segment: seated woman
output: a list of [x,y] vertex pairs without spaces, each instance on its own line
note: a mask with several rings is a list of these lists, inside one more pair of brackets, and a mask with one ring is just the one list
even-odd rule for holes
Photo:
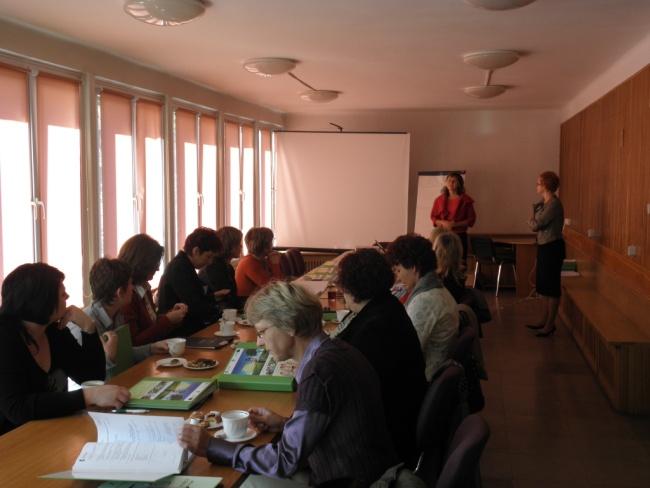
[[426,388],[424,372],[425,364],[416,332],[402,304],[389,292],[393,281],[393,273],[387,260],[375,249],[361,249],[344,257],[338,264],[337,285],[343,292],[346,304],[352,313],[345,317],[345,328],[336,336],[357,348],[373,366],[379,378],[388,428],[400,459],[413,468],[417,457],[415,438],[417,417]]
[[221,242],[221,249],[210,264],[203,268],[199,273],[200,278],[209,288],[215,295],[220,302],[221,308],[241,308],[241,302],[237,293],[237,286],[235,278],[235,270],[231,264],[231,259],[236,259],[241,257],[242,249],[243,245],[242,240],[243,236],[241,231],[235,227],[225,226],[216,231],[218,237]]
[[[44,419],[68,415],[91,405],[120,408],[131,398],[128,389],[113,385],[108,385],[67,392],[67,376],[80,383],[84,381],[104,379],[104,355],[94,322],[77,307],[71,306],[66,308],[67,295],[63,284],[64,276],[59,270],[43,263],[21,265],[6,276],[2,285],[2,304],[0,308],[0,435],[31,420]],[[84,338],[82,347],[77,343],[64,324],[70,321],[77,323]]]
[[187,312],[187,306],[183,303],[176,303],[171,310],[164,314],[157,314],[149,283],[159,268],[164,249],[156,240],[146,234],[137,234],[128,239],[122,246],[118,255],[118,259],[128,264],[132,271],[131,275],[134,291],[132,300],[121,309],[127,323],[129,323],[132,341],[133,345],[138,346],[156,341],[168,337],[176,327],[180,325]]
[[452,232],[442,232],[435,240],[433,244],[433,248],[436,255],[437,265],[436,271],[444,286],[451,294],[457,303],[462,303],[466,293],[465,281],[466,277],[464,270],[463,259],[463,250],[462,243],[458,235]]
[[[154,353],[159,354],[168,352],[167,342],[163,341],[133,347],[129,329],[129,325],[120,310],[131,301],[133,294],[133,287],[131,279],[131,271],[129,265],[117,259],[100,258],[93,265],[90,271],[89,279],[93,297],[93,303],[83,311],[94,320],[98,331],[104,336],[104,346],[106,361],[106,377],[112,377]],[[73,333],[83,345],[83,339],[75,330],[76,326],[70,326]],[[120,332],[125,327],[125,333]]]
[[322,331],[322,309],[319,299],[298,285],[276,281],[263,288],[250,298],[246,308],[247,315],[257,330],[259,345],[264,345],[276,360],[294,359],[299,364],[296,375],[298,385],[296,407],[291,417],[285,418],[264,408],[250,408],[250,420],[259,429],[282,433],[279,441],[259,446],[235,444],[214,437],[198,426],[185,425],[179,438],[181,445],[198,455],[207,457],[209,461],[230,466],[239,471],[287,479],[308,466],[310,485],[317,486],[326,484],[367,486],[380,477],[385,470],[397,462],[385,423],[378,379],[372,367],[358,350],[337,339],[329,339]]
[[274,235],[271,229],[263,227],[252,228],[246,233],[245,240],[246,246],[248,250],[248,255],[242,258],[238,264],[235,271],[235,276],[238,295],[244,300],[258,289],[266,284],[274,278],[283,278],[284,276],[280,267],[280,255],[276,252],[272,252]]
[[433,375],[442,362],[447,359],[448,351],[458,333],[459,320],[456,303],[451,295],[444,287],[436,274],[436,257],[429,240],[419,235],[409,234],[398,237],[388,248],[388,257],[393,264],[397,279],[406,285],[411,293],[405,305],[408,314],[416,330],[425,359],[425,376],[429,382]]

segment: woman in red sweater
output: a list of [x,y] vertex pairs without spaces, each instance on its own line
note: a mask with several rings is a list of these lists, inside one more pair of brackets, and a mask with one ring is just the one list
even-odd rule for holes
[[280,279],[284,277],[280,265],[280,253],[272,251],[274,235],[271,229],[264,227],[252,228],[246,233],[244,240],[248,251],[248,255],[242,258],[238,264],[235,271],[235,277],[238,295],[243,301],[261,287],[270,281],[274,278]]
[[158,270],[165,249],[156,240],[146,234],[138,234],[128,239],[122,246],[117,257],[131,266],[134,291],[132,301],[122,309],[122,313],[129,324],[132,340],[134,346],[147,344],[168,337],[175,328],[181,324],[187,312],[187,305],[178,302],[167,314],[157,315],[149,282]]
[[475,224],[476,216],[473,205],[474,200],[466,194],[462,176],[458,173],[451,173],[446,176],[445,185],[441,192],[434,202],[431,214],[431,219],[434,227],[440,227],[446,230],[455,232],[460,238],[463,245],[463,261],[466,261],[467,255],[467,230]]

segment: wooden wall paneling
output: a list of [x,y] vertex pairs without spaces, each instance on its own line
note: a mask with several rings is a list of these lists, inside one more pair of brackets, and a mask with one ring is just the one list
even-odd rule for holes
[[645,246],[647,222],[645,205],[648,199],[645,181],[645,168],[648,164],[650,125],[650,69],[646,68],[626,82],[622,87],[627,98],[623,121],[623,139],[621,159],[621,170],[627,183],[626,192],[625,220],[622,226],[623,231],[623,254],[626,255],[627,246],[633,245],[640,249],[637,256],[627,258],[638,263],[642,263]]
[[583,169],[578,193],[580,197],[581,220],[584,225],[582,232],[586,234],[588,229],[593,229],[603,236],[603,214],[608,195],[606,187],[606,181],[607,161],[604,154],[603,148],[605,140],[602,136],[602,113],[603,105],[602,101],[598,101],[587,108],[584,112],[581,126],[580,139],[585,142],[581,147],[580,155],[581,159],[580,167]]
[[581,170],[580,147],[581,143],[580,132],[582,117],[580,113],[565,122],[561,127],[561,154],[560,169],[561,185],[560,194],[565,210],[565,217],[571,218],[571,227],[579,232],[582,227],[580,206]]

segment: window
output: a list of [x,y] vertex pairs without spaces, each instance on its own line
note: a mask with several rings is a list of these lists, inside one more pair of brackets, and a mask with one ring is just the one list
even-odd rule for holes
[[225,152],[225,169],[227,174],[228,188],[228,224],[238,228],[244,232],[255,225],[255,156],[254,129],[252,125],[236,123],[228,120],[225,124],[224,136]]
[[[0,67],[0,277],[3,278],[16,267],[27,262],[44,261],[58,268],[66,274],[66,287],[73,303],[83,304],[83,263],[81,221],[81,181],[79,83],[75,80],[64,79],[46,74],[28,73],[8,67]],[[30,107],[38,122],[34,125],[30,116]]]
[[178,247],[181,247],[187,235],[198,226],[217,228],[217,121],[216,117],[195,112],[184,109],[176,109],[175,116],[176,165],[177,236]]
[[164,245],[165,200],[164,195],[164,170],[162,124],[162,107],[157,103],[105,90],[100,93],[99,117],[100,137],[102,232],[102,255],[113,257],[117,255],[122,244],[135,233],[146,233]]
[[272,147],[272,133],[270,129],[260,129],[259,132],[260,144],[259,142],[260,153],[259,157],[260,163],[260,222],[262,226],[274,228],[274,177],[274,169]]

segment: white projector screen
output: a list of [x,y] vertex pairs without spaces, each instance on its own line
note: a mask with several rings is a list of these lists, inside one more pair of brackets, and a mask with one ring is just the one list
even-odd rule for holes
[[374,241],[390,241],[407,230],[408,177],[409,173],[409,134],[399,133],[280,132],[275,133],[276,160],[275,223],[276,246],[324,248],[352,248],[372,245]]

